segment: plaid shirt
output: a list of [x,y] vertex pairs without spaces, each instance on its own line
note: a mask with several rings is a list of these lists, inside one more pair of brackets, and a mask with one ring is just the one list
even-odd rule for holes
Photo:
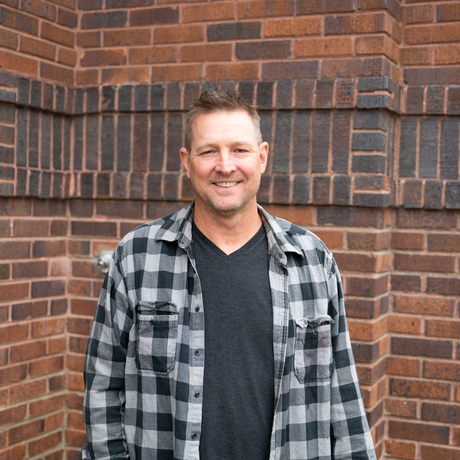
[[[203,376],[205,356],[203,300],[191,242],[192,234],[193,205],[188,205],[175,214],[141,226],[127,235],[116,249],[109,271],[105,279],[88,345],[85,367],[85,386],[84,416],[88,444],[83,450],[83,459],[129,459],[133,460],[198,459],[201,427]],[[326,460],[333,459],[375,460],[375,454],[362,400],[346,322],[340,276],[331,254],[321,241],[311,233],[288,222],[271,216],[259,207],[268,239],[270,284],[273,307],[273,336],[275,397],[270,459]]]

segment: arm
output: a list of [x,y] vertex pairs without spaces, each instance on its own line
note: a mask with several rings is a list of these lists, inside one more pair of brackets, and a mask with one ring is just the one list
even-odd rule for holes
[[344,301],[341,278],[334,260],[333,259],[328,283],[329,299],[329,309],[334,320],[332,335],[332,343],[334,359],[331,386],[331,429],[332,459],[341,460],[376,460],[372,438],[369,430],[350,341],[344,306]]
[[112,261],[103,285],[88,344],[85,362],[84,376],[85,386],[84,409],[84,420],[87,437],[87,445],[82,450],[82,459],[105,459],[120,460],[129,458],[124,436],[122,424],[125,397],[124,380],[124,373],[129,331],[132,324],[132,312],[127,297],[126,287],[119,260],[115,257]]

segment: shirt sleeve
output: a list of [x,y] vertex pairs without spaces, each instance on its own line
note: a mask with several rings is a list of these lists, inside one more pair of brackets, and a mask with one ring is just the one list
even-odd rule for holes
[[373,442],[367,421],[352,350],[345,313],[343,292],[341,278],[335,262],[333,258],[328,282],[329,300],[329,309],[335,322],[333,325],[332,342],[334,360],[331,384],[331,428],[332,460],[376,460]]
[[[125,399],[124,374],[127,348],[132,321],[132,310],[129,305],[125,283],[119,258],[113,257],[105,279],[97,307],[87,349],[84,370],[85,393],[84,400],[84,420],[87,437],[87,444],[82,451],[82,459],[103,459],[120,460],[129,458],[122,425]],[[114,252],[115,256],[120,247]]]

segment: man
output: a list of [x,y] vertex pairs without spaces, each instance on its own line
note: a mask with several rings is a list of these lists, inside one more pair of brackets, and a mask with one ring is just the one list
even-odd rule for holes
[[195,201],[174,214],[142,226],[127,235],[117,248],[102,290],[88,346],[85,368],[86,393],[84,413],[88,443],[83,450],[83,459],[190,460],[344,459],[363,460],[375,459],[347,331],[341,282],[333,257],[321,241],[308,231],[270,215],[256,204],[256,194],[267,163],[268,143],[262,142],[257,111],[233,90],[216,89],[204,92],[186,116],[185,148],[180,149],[181,160],[194,189]]

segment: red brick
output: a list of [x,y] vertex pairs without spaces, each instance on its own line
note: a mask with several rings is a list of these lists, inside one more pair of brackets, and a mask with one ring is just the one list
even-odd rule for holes
[[40,357],[45,355],[46,349],[46,343],[43,341],[30,341],[23,344],[11,346],[10,353],[10,361],[13,363],[24,361],[27,361],[31,359]]
[[30,243],[26,241],[4,241],[0,243],[0,254],[2,254],[2,259],[4,260],[11,259],[26,258],[30,256]]
[[[402,396],[410,398],[435,399],[446,400],[450,400],[451,385],[449,384],[438,382],[431,382],[422,380],[404,379],[400,379],[390,378],[390,396]],[[397,436],[401,438],[411,439],[404,436]]]
[[15,220],[13,226],[13,232],[14,236],[21,237],[28,237],[28,238],[36,236],[47,236],[49,233],[49,225],[48,221],[33,219],[35,220]]
[[63,356],[53,356],[35,360],[29,363],[29,375],[33,377],[36,376],[50,374],[59,372],[64,369],[64,360]]
[[84,389],[83,375],[81,371],[77,373],[70,373],[68,374],[67,383],[68,387],[67,388],[72,391],[83,391]]
[[20,51],[26,54],[30,54],[39,57],[50,60],[54,60],[56,53],[56,47],[42,40],[37,40],[33,38],[25,36],[21,36],[20,47]]
[[26,414],[26,404],[14,407],[5,409],[0,412],[0,425],[5,425],[23,420]]
[[100,278],[102,275],[99,268],[96,263],[87,261],[73,261],[72,267],[73,276],[80,277],[90,278],[99,276]]
[[386,398],[384,405],[385,409],[385,414],[396,417],[416,418],[417,410],[417,401],[406,400],[399,398]]
[[235,19],[235,6],[234,2],[229,1],[225,2],[217,2],[185,6],[182,7],[182,22],[186,23],[193,22],[206,22],[230,19]]
[[129,50],[129,63],[133,65],[140,64],[153,64],[173,62],[177,62],[177,51],[176,47],[170,46],[155,46],[153,47],[147,47],[133,48]]
[[422,321],[420,317],[409,316],[397,315],[390,315],[388,318],[388,331],[391,332],[406,334],[420,334],[422,331]]
[[80,56],[80,65],[83,67],[94,67],[107,66],[122,65],[126,64],[126,59],[127,53],[126,49],[103,49],[101,50],[87,50],[83,52]]
[[53,337],[48,340],[48,350],[47,355],[51,355],[59,353],[63,353],[66,349],[66,345],[67,345],[65,336],[62,336],[58,337]]
[[314,234],[320,238],[326,245],[330,249],[342,249],[344,246],[344,231],[334,231],[319,229],[315,229]]
[[460,40],[460,30],[457,24],[441,24],[437,25],[405,27],[405,43],[408,45],[420,45],[436,43],[457,42]]
[[1,10],[1,20],[2,26],[14,29],[19,31],[25,33],[32,35],[38,35],[39,22],[38,19],[32,16],[24,14],[18,11],[2,7]]
[[83,355],[79,355],[67,354],[66,361],[66,369],[69,371],[73,371],[77,372],[82,373],[84,368],[84,364],[85,356]]
[[66,445],[69,446],[80,447],[86,444],[86,433],[81,431],[67,429],[65,435]]
[[69,318],[68,321],[68,332],[83,335],[89,335],[90,330],[92,321],[93,320],[81,318]]
[[391,242],[393,248],[398,249],[403,249],[424,250],[425,234],[421,233],[407,232],[393,232]]
[[68,287],[67,289],[68,293],[76,295],[84,296],[88,296],[91,295],[91,282],[87,280],[70,279],[68,283]]
[[26,57],[3,50],[0,50],[0,61],[2,64],[2,68],[34,76],[38,76],[38,67],[39,65],[37,60]]
[[400,60],[403,65],[427,65],[431,64],[432,56],[433,49],[428,47],[419,47],[415,48],[400,48]]
[[391,275],[391,291],[416,292],[421,292],[421,277],[417,275]]
[[68,351],[74,353],[81,354],[85,354],[88,340],[85,338],[79,337],[75,337],[71,336],[69,340],[69,346]]
[[445,338],[451,338],[460,340],[460,320],[454,321],[430,320],[426,322],[426,336]]
[[6,29],[2,29],[1,31],[0,29],[0,46],[6,48],[13,49],[11,50],[16,50],[18,46],[19,39],[18,38],[18,34],[10,30]]
[[46,385],[46,379],[41,380],[33,381],[10,387],[10,402],[13,403],[24,399],[28,399],[42,394],[45,394],[47,390]]
[[402,313],[411,313],[431,315],[451,316],[453,314],[454,306],[454,300],[441,297],[427,296],[410,296],[394,295],[394,311]]
[[71,67],[75,67],[76,66],[78,57],[76,52],[65,48],[61,48],[58,53],[58,55],[57,62]]
[[387,332],[387,318],[385,317],[372,322],[367,321],[355,320],[350,319],[348,322],[351,340],[370,341],[376,340]]
[[81,413],[81,412],[70,411],[69,410],[67,423],[69,428],[74,429],[80,430],[84,430],[83,417]]
[[62,440],[62,435],[61,431],[54,433],[33,441],[29,442],[29,453],[34,456],[40,453],[50,449],[57,446],[61,444]]
[[388,61],[382,57],[368,57],[364,58],[356,58],[340,59],[338,58],[325,61],[323,65],[322,77],[328,78],[347,77],[368,77],[384,75],[387,68]]
[[346,294],[349,295],[356,296],[375,297],[383,294],[388,292],[388,278],[390,278],[387,275],[376,278],[372,277],[360,277],[346,276]]
[[447,460],[458,460],[459,453],[458,449],[452,448],[445,448],[437,446],[422,445],[421,449],[421,453],[423,460],[440,460],[438,459]]
[[44,428],[44,420],[36,420],[10,429],[8,435],[10,445],[26,440],[35,436],[42,432]]
[[423,402],[422,404],[421,419],[424,420],[442,422],[442,423],[457,424],[457,426],[460,422],[460,405],[431,403]]
[[372,254],[342,253],[334,252],[334,256],[340,269],[346,271],[355,271],[373,273],[377,273],[388,270],[390,262],[389,258],[389,254]]
[[398,209],[396,213],[396,226],[400,228],[408,228],[412,229],[419,228],[456,228],[457,224],[457,219],[453,212],[447,211],[408,210],[404,209]]
[[132,46],[149,45],[151,42],[151,29],[128,29],[126,30],[107,30],[103,31],[104,43],[104,47],[125,46]]
[[75,33],[59,26],[46,22],[42,22],[41,29],[41,37],[53,42],[72,48],[74,47],[75,39]]
[[20,320],[30,318],[34,318],[46,315],[48,310],[48,301],[40,301],[38,302],[30,302],[18,304],[12,306],[12,320]]
[[437,6],[438,18],[437,16],[438,21],[456,21],[460,20],[460,6],[458,3],[454,2],[454,3],[440,4]]
[[[78,32],[76,36],[76,43],[78,47],[87,48],[95,48],[101,46],[101,31],[89,31],[87,32]],[[119,33],[124,34],[122,33],[126,31],[117,31],[117,35]]]
[[40,77],[61,83],[69,85],[74,85],[74,73],[73,69],[71,69],[57,65],[45,62],[40,62]]
[[52,239],[54,240],[35,241],[33,244],[33,257],[53,257],[65,255],[66,251],[66,244],[65,240]]
[[204,27],[200,25],[187,25],[185,26],[181,26],[159,27],[155,29],[154,34],[154,44],[184,43],[201,42],[204,40]]
[[264,26],[264,37],[282,37],[315,35],[319,35],[322,30],[322,24],[321,17],[318,16],[314,17],[300,17],[290,18],[270,19],[265,21]]
[[4,367],[0,369],[0,384],[3,385],[7,384],[10,385],[21,381],[25,379],[27,374],[27,366],[28,365],[24,364],[14,366]]
[[404,9],[404,21],[408,24],[425,23],[434,22],[434,5],[417,5],[415,6],[406,6]]
[[0,343],[4,344],[9,342],[22,341],[28,337],[29,324],[15,324],[13,325],[8,325],[0,328]]
[[424,365],[423,376],[424,378],[433,379],[451,380],[456,381],[460,381],[460,364],[450,362],[442,361],[425,361]]
[[394,269],[397,270],[417,271],[430,272],[455,272],[455,256],[416,255],[397,253],[394,256]]
[[411,358],[404,358],[389,356],[386,360],[386,373],[392,375],[397,375],[415,377],[421,376],[421,365],[419,359]]
[[[377,251],[389,248],[389,244],[390,236],[389,232],[370,233],[362,232],[348,232],[347,240],[348,242],[348,249],[354,250],[358,250]],[[329,247],[329,245],[325,244]]]
[[407,460],[411,460],[415,459],[416,445],[413,443],[406,442],[393,440],[385,440],[385,455],[394,458],[402,459]]
[[70,409],[76,410],[81,412],[83,407],[83,396],[79,394],[75,393],[67,393],[65,396],[66,403],[66,407]]
[[97,304],[97,300],[79,299],[71,299],[71,311],[73,314],[89,316],[92,318],[94,315]]
[[46,337],[52,335],[59,335],[65,333],[65,318],[60,318],[58,319],[48,319],[37,321],[32,322],[32,337],[37,338]]
[[396,438],[436,443],[448,444],[449,440],[449,428],[444,426],[398,421],[394,420],[390,420],[389,425],[389,436],[392,438]]
[[63,427],[64,419],[64,412],[62,411],[57,413],[56,413],[49,416],[45,419],[45,428],[47,432]]
[[294,55],[297,57],[309,57],[332,56],[349,55],[353,54],[353,39],[349,37],[334,38],[329,37],[327,38],[312,38],[299,40],[294,43]]
[[431,251],[445,252],[454,253],[460,253],[460,234],[429,234],[428,237],[428,250]]
[[212,64],[208,64],[206,67],[206,78],[210,81],[221,81],[244,80],[257,80],[259,73],[259,63],[234,63]]
[[215,44],[193,45],[185,45],[181,47],[180,52],[181,61],[186,62],[227,61],[231,60],[232,54],[232,46],[229,42],[224,44]]
[[60,296],[65,294],[65,280],[51,280],[49,281],[36,281],[32,282],[32,298],[45,297],[56,296]]
[[75,78],[77,86],[94,86],[98,85],[100,80],[99,75],[100,71],[96,69],[91,69],[89,70],[77,70],[75,74]]

